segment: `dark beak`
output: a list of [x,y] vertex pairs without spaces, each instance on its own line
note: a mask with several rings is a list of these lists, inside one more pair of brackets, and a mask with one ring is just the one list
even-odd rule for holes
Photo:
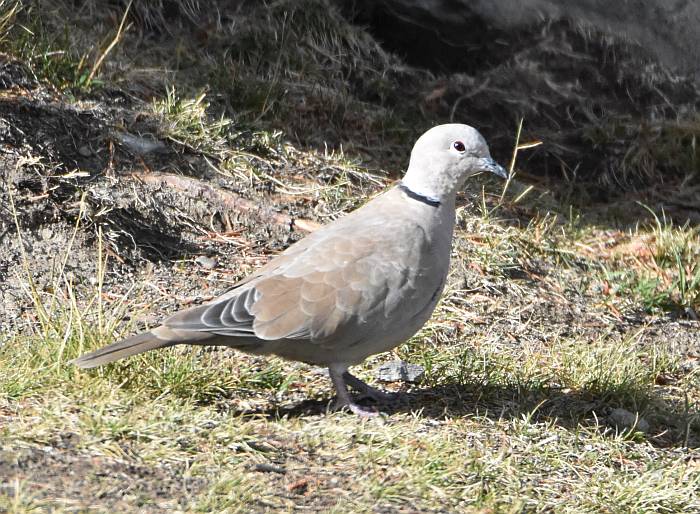
[[504,179],[508,179],[508,173],[506,169],[505,169],[491,158],[490,157],[481,159],[482,169],[483,171],[487,171],[493,173],[498,176]]

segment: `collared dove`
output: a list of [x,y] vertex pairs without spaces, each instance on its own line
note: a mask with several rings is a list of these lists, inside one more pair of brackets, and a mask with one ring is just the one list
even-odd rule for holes
[[491,158],[484,138],[471,126],[447,123],[428,130],[414,144],[407,173],[398,184],[351,213],[313,232],[211,302],[178,312],[152,330],[109,345],[70,361],[81,368],[91,368],[146,351],[181,344],[228,346],[252,354],[275,354],[284,358],[326,367],[337,393],[336,408],[346,407],[356,414],[366,415],[375,413],[355,403],[348,392],[348,386],[376,399],[383,399],[385,395],[349,373],[348,368],[365,360],[368,356],[390,350],[416,333],[430,317],[441,295],[448,271],[455,218],[456,192],[469,176],[486,170],[506,179],[508,173]]

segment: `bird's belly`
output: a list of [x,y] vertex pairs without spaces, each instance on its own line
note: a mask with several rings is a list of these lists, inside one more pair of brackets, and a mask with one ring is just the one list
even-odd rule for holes
[[434,305],[430,309],[418,316],[408,321],[398,328],[386,333],[377,335],[341,351],[336,353],[336,358],[340,357],[341,362],[345,362],[352,366],[360,363],[370,356],[376,354],[388,351],[403,343],[418,332],[429,318],[432,313]]
[[380,325],[375,324],[371,327],[364,327],[361,323],[344,334],[323,343],[302,340],[279,342],[272,343],[268,351],[284,358],[321,366],[340,363],[351,365],[359,364],[369,356],[391,350],[411,337],[419,331],[432,314],[439,299],[442,288],[442,282],[425,305],[416,312],[408,305],[399,310],[384,323]]

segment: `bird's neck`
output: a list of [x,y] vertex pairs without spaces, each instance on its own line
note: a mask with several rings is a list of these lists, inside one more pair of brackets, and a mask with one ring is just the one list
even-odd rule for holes
[[414,167],[410,167],[401,181],[401,185],[413,194],[419,197],[425,198],[429,201],[441,204],[449,203],[454,200],[457,190],[460,185],[456,179],[444,171],[440,172],[431,171],[429,167],[422,167],[419,170]]
[[439,207],[442,203],[438,198],[425,195],[421,193],[412,190],[411,188],[401,181],[398,186],[400,190],[404,192],[408,197],[412,199],[423,203],[429,206],[434,207]]

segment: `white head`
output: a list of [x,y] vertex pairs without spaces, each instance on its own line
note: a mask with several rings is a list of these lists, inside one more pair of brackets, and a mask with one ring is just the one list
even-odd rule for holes
[[434,127],[423,134],[416,142],[413,148],[408,169],[401,183],[415,193],[440,201],[444,201],[453,197],[469,176],[486,170],[507,179],[507,172],[491,158],[486,142],[477,130],[467,125],[459,124],[447,124]]

